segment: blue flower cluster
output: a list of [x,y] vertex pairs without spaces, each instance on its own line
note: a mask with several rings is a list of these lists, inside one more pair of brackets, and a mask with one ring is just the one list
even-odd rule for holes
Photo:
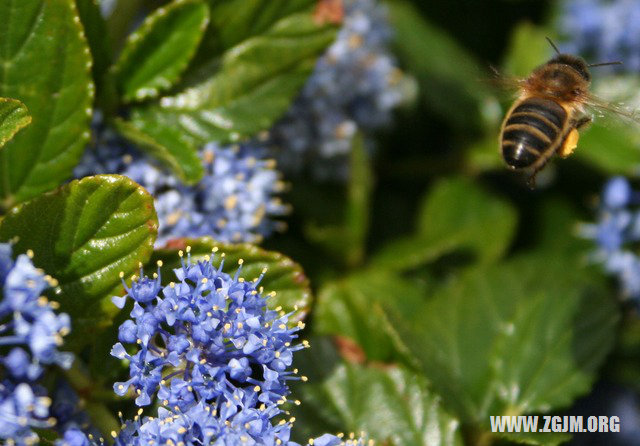
[[[308,346],[306,341],[298,342],[298,332],[305,326],[302,322],[289,326],[289,315],[280,308],[269,310],[265,302],[273,293],[265,294],[260,284],[265,272],[251,281],[241,278],[242,262],[233,276],[223,272],[224,254],[218,267],[213,266],[213,256],[208,256],[202,261],[192,262],[189,247],[186,256],[180,251],[181,267],[174,270],[176,281],[162,287],[160,266],[153,277],[144,276],[142,269],[129,288],[125,283],[126,296],[111,299],[121,309],[129,299],[133,301],[132,317],[119,327],[118,342],[112,349],[112,356],[129,361],[129,380],[113,384],[117,395],[123,395],[133,389],[138,407],[150,405],[156,397],[160,405],[157,417],[141,417],[142,410],[134,420],[125,423],[121,433],[113,433],[116,444],[124,446],[149,444],[226,445],[298,445],[288,439],[294,420],[283,407],[290,392],[288,382],[292,380],[307,381],[292,366],[293,353]],[[352,438],[345,440],[335,435],[324,435],[309,442],[318,446],[331,446],[340,444],[363,445],[365,440]],[[81,444],[70,438],[65,445]],[[124,344],[132,344],[133,350],[127,350]]]
[[606,271],[618,277],[624,296],[635,300],[640,299],[640,257],[631,250],[632,245],[640,240],[640,192],[634,191],[628,181],[622,177],[615,177],[608,181],[603,190],[597,222],[593,224],[583,224],[580,228],[581,235],[596,242],[598,249],[594,256],[596,260],[603,263]]
[[567,0],[563,4],[559,26],[562,33],[566,35],[567,40],[563,42],[562,49],[566,52],[582,55],[593,63],[615,61],[624,61],[623,65],[609,67],[636,72],[640,70],[640,3],[634,0]]
[[[283,119],[272,129],[271,136],[274,142],[281,150],[279,164],[289,170],[301,170],[305,161],[313,161],[318,158],[325,159],[347,154],[350,150],[353,138],[358,130],[371,131],[388,123],[391,118],[391,110],[405,99],[401,83],[402,75],[388,47],[392,33],[388,22],[385,8],[376,0],[344,0],[344,14],[343,23],[336,40],[318,61],[314,71],[299,96]],[[324,163],[316,163],[315,168],[322,167]]]
[[34,267],[30,257],[31,253],[19,255],[15,261],[12,258],[12,249],[10,244],[0,244],[0,284],[2,291],[0,302],[0,345],[7,349],[8,353],[0,356],[0,363],[4,368],[5,376],[0,382],[0,438],[19,444],[36,444],[39,438],[32,428],[50,427],[54,422],[48,417],[51,403],[45,392],[36,382],[41,376],[44,370],[43,366],[55,364],[65,368],[69,368],[74,358],[71,354],[61,352],[57,349],[62,343],[62,339],[70,330],[70,318],[66,313],[56,314],[57,304],[48,300],[41,294],[45,289],[56,284],[55,280]]
[[273,195],[284,190],[286,184],[281,181],[273,160],[266,159],[264,150],[255,144],[250,143],[223,147],[215,143],[207,144],[200,153],[205,170],[204,178],[196,186],[186,186],[173,176],[150,162],[147,158],[136,152],[110,130],[98,130],[99,140],[94,150],[88,150],[75,171],[76,177],[106,173],[118,173],[129,177],[147,189],[155,198],[155,206],[159,221],[158,245],[162,245],[172,238],[210,236],[222,242],[245,242],[258,243],[266,236],[282,228],[284,224],[271,218],[288,214],[290,208]]

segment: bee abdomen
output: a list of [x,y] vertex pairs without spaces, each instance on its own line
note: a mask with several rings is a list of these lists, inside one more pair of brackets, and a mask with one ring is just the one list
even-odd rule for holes
[[533,165],[540,160],[544,161],[551,156],[550,150],[557,145],[556,143],[567,116],[565,111],[560,105],[553,101],[539,98],[528,98],[515,107],[505,121],[502,136],[501,147],[503,156],[507,164],[514,168],[525,168]]

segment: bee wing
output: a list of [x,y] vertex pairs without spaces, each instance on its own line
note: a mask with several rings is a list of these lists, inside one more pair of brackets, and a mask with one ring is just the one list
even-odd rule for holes
[[614,114],[637,124],[640,124],[640,110],[635,109],[631,109],[620,104],[612,103],[598,97],[590,93],[585,95],[583,103],[589,107],[605,113]]
[[489,67],[493,75],[493,76],[484,80],[495,88],[502,90],[509,90],[514,91],[522,88],[523,84],[523,79],[518,78],[504,75],[505,74],[500,73],[498,69],[491,65]]

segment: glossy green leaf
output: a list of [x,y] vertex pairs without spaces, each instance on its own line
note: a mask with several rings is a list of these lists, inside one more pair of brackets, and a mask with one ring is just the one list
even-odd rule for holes
[[0,29],[0,96],[18,99],[26,105],[33,119],[32,124],[9,141],[0,152],[0,199],[5,207],[35,196],[41,192],[55,188],[71,174],[89,137],[89,124],[94,87],[91,81],[91,57],[73,0],[7,0],[0,2],[0,15],[3,23]]
[[175,0],[168,5],[159,8],[146,18],[142,25],[130,35],[115,67],[115,72],[119,87],[126,101],[141,100],[153,97],[173,86],[184,71],[195,52],[204,34],[209,18],[208,6],[200,0]]
[[396,301],[391,301],[388,307],[404,342],[420,362],[425,373],[449,407],[466,422],[489,430],[488,415],[518,415],[549,411],[565,407],[590,389],[599,367],[613,345],[618,313],[615,303],[592,272],[578,266],[576,256],[540,254],[522,257],[507,263],[474,270],[438,292],[419,309],[391,309]]
[[506,252],[515,233],[517,222],[517,215],[513,207],[503,200],[489,194],[466,178],[448,178],[435,184],[425,197],[419,213],[417,233],[413,236],[392,242],[381,250],[373,260],[377,265],[400,269],[412,268],[426,262],[434,260],[439,256],[454,249],[470,249],[479,262],[488,263],[497,260]]
[[300,388],[305,397],[302,405],[312,405],[316,416],[339,420],[342,431],[351,432],[366,432],[370,438],[381,444],[392,444],[398,446],[418,446],[463,445],[459,421],[444,411],[440,399],[429,391],[425,378],[398,367],[379,368],[366,367],[350,364],[344,364],[337,367],[328,379],[318,383],[311,381]]
[[297,13],[283,18],[262,34],[246,40],[226,52],[222,58],[221,67],[214,76],[189,88],[175,96],[161,98],[160,103],[134,109],[131,120],[139,127],[152,122],[160,126],[172,127],[182,132],[197,145],[213,140],[230,141],[253,135],[267,128],[285,112],[313,69],[317,57],[334,38],[334,30],[332,26],[316,24],[310,13]]
[[90,337],[86,339],[87,331],[108,325],[111,317],[118,310],[109,300],[121,288],[119,274],[122,270],[128,275],[136,271],[140,262],[146,262],[151,255],[157,232],[157,219],[153,205],[153,198],[141,187],[126,177],[115,175],[102,175],[76,180],[56,190],[14,207],[0,223],[0,240],[15,240],[15,252],[25,252],[30,248],[34,253],[34,264],[59,281],[59,287],[55,297],[61,304],[61,309],[71,315],[73,322],[72,338],[81,342],[90,341]]
[[488,66],[483,71],[483,65],[456,42],[445,32],[426,20],[414,5],[406,1],[397,0],[388,3],[391,21],[394,27],[396,52],[406,67],[416,78],[420,86],[420,93],[426,105],[455,126],[466,129],[480,126],[482,101],[491,94],[489,83],[482,80],[490,78]]
[[275,22],[288,15],[309,10],[316,0],[208,0],[211,10],[211,21],[200,52],[208,58],[220,54],[244,40],[250,37],[261,34],[268,30]]
[[110,42],[105,21],[101,13],[99,5],[96,0],[75,0],[78,11],[91,52],[93,62],[92,67],[93,78],[96,84],[98,92],[103,88],[104,78],[112,62]]
[[123,136],[136,143],[138,147],[163,163],[185,184],[196,184],[204,174],[204,168],[195,146],[178,130],[173,127],[163,126],[153,122],[141,121],[129,122],[118,118],[114,122],[116,128]]
[[350,338],[360,346],[369,360],[392,362],[399,359],[406,359],[406,349],[402,344],[395,329],[388,320],[384,305],[391,301],[395,306],[409,308],[419,307],[426,293],[424,285],[420,282],[381,270],[369,270],[353,274],[342,280],[325,284],[319,291],[314,313],[314,332],[321,335],[337,335]]
[[171,242],[169,247],[156,250],[151,260],[151,267],[160,259],[163,263],[162,271],[164,279],[173,277],[172,269],[180,266],[179,250],[187,251],[188,246],[192,261],[200,260],[212,255],[212,249],[218,247],[217,254],[213,255],[214,265],[218,265],[224,252],[225,272],[232,274],[238,269],[238,260],[243,259],[241,277],[250,280],[259,277],[263,269],[267,267],[267,272],[260,283],[266,294],[273,291],[277,294],[268,300],[269,307],[273,309],[280,306],[286,312],[295,312],[292,319],[296,321],[303,319],[309,310],[311,302],[311,292],[309,282],[300,266],[287,257],[279,253],[265,250],[253,245],[245,244],[229,244],[219,243],[208,237],[196,239],[177,239]]
[[10,140],[14,137],[15,134],[31,123],[31,117],[25,105],[21,102],[17,100],[6,98],[0,98],[0,149]]

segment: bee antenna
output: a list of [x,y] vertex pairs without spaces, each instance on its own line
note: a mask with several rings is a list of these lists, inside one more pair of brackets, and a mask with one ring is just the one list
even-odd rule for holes
[[606,66],[609,65],[620,65],[624,63],[621,61],[614,61],[612,62],[605,62],[601,63],[589,64],[588,67]]
[[547,36],[544,37],[559,56],[561,54],[557,47],[551,39]]

